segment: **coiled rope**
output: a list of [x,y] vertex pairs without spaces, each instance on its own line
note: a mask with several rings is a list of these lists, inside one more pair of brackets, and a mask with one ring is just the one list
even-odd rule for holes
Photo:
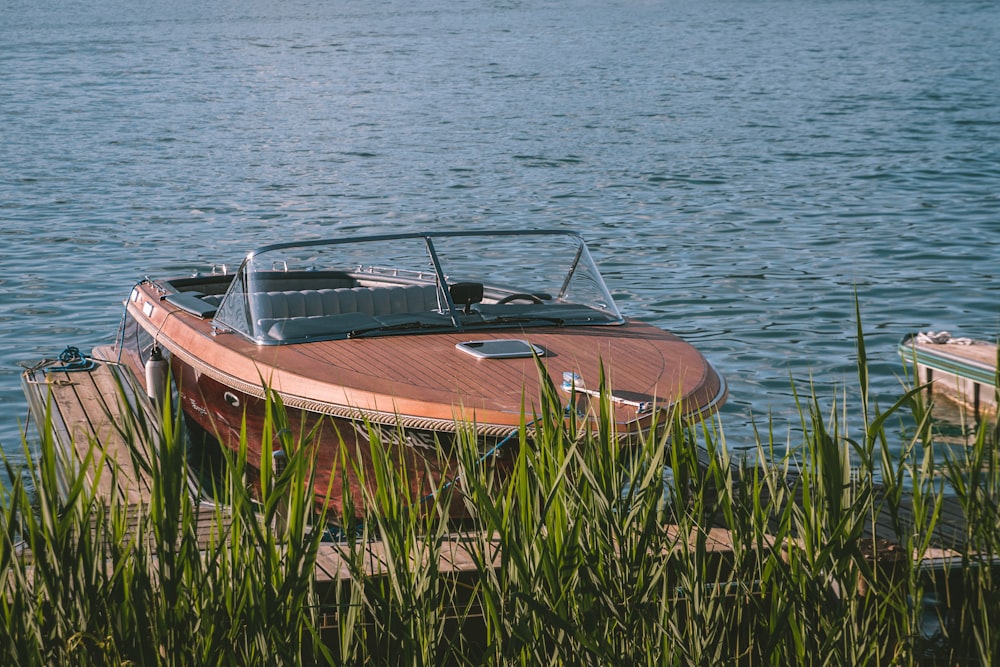
[[97,367],[97,363],[91,358],[84,356],[75,346],[68,346],[58,355],[58,361],[63,365],[59,366],[53,366],[46,368],[46,372],[69,372],[90,371]]

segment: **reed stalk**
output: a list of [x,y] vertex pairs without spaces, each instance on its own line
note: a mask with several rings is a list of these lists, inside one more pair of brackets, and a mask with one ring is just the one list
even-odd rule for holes
[[[263,429],[276,450],[250,461],[246,435],[209,494],[225,503],[205,504],[188,484],[183,419],[169,402],[156,424],[136,420],[119,426],[152,481],[149,502],[138,509],[98,496],[77,465],[62,475],[51,437],[42,429],[42,456],[27,467],[34,497],[8,463],[13,486],[0,503],[0,665],[246,665],[261,664],[538,665],[867,664],[871,665],[988,664],[1000,651],[1000,598],[993,556],[1000,548],[1000,458],[995,430],[983,425],[971,446],[938,465],[930,413],[918,387],[909,387],[885,410],[868,396],[868,361],[858,317],[858,385],[825,404],[815,387],[796,395],[801,417],[799,436],[779,436],[771,422],[758,430],[754,460],[732,458],[720,421],[692,423],[670,413],[645,436],[624,440],[615,435],[606,383],[591,420],[566,409],[570,397],[546,381],[533,411],[497,452],[485,452],[471,425],[460,425],[455,439],[427,454],[425,471],[401,465],[402,434],[367,428],[372,469],[363,471],[345,446],[334,475],[359,479],[365,493],[358,508],[345,490],[343,517],[330,516],[309,494],[315,479],[310,454],[320,432],[294,430],[277,396],[269,392]],[[940,531],[945,494],[957,497],[967,517],[961,563],[934,580],[918,565]],[[315,573],[320,551],[332,548],[346,572],[340,584],[319,591]],[[448,468],[446,479],[415,497],[407,494],[414,475]],[[476,567],[455,571],[444,547],[460,542]],[[927,636],[930,595],[936,596],[940,630]],[[473,518],[457,526],[448,516],[460,504]],[[257,474],[256,494],[244,481]],[[87,457],[103,456],[95,441]]]

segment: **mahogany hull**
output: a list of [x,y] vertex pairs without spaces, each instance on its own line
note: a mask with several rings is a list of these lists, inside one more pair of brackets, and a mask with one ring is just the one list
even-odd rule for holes
[[[474,425],[485,453],[538,411],[543,381],[559,387],[566,372],[581,377],[589,392],[597,389],[603,376],[613,398],[610,415],[621,438],[645,432],[677,411],[686,418],[699,419],[716,411],[726,398],[725,382],[697,350],[667,331],[633,320],[613,326],[509,328],[320,341],[292,345],[262,346],[235,335],[214,330],[211,320],[171,304],[157,283],[143,283],[135,289],[127,307],[128,319],[120,344],[123,358],[143,377],[142,369],[152,345],[168,352],[185,413],[228,448],[239,448],[242,423],[246,419],[250,462],[259,461],[262,452],[281,445],[262,440],[266,387],[282,400],[293,432],[318,431],[314,449],[318,503],[327,498],[334,516],[351,509],[358,513],[372,493],[375,461],[363,425],[369,423],[392,432],[398,427],[424,438],[439,436],[445,443],[461,425]],[[415,503],[452,484],[458,474],[456,462],[447,456],[441,462],[430,448],[395,442],[390,448],[391,456],[409,482],[404,502]],[[538,358],[478,359],[455,348],[458,343],[503,338],[526,340],[545,353]],[[587,420],[597,413],[595,398],[585,392],[559,390],[569,408]],[[505,445],[489,460],[502,476],[516,450]],[[455,518],[465,515],[464,504],[456,497],[449,508]]]
[[[433,497],[447,490],[452,494],[448,511],[452,519],[468,519],[469,513],[460,496],[459,468],[447,434],[438,434],[439,448],[433,446],[433,435],[427,432],[408,434],[421,445],[398,441],[394,428],[335,417],[292,407],[285,410],[285,415],[295,443],[306,442],[314,469],[313,492],[318,510],[325,504],[329,518],[335,521],[349,515],[359,519],[376,496],[376,462],[384,457],[406,486],[402,502],[419,510]],[[281,449],[278,442],[264,443],[266,400],[224,385],[209,377],[195,373],[191,366],[174,361],[171,366],[186,415],[233,453],[239,451],[244,418],[248,461],[252,473],[258,471],[263,454]],[[495,473],[502,476],[510,469],[517,447],[517,438],[511,438],[501,447],[496,439],[491,439],[488,460]],[[370,442],[373,432],[378,442]]]

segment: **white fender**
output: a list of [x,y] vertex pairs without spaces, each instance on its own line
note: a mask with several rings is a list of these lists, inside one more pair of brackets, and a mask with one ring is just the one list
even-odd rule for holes
[[145,374],[147,395],[153,402],[156,407],[162,407],[166,391],[168,363],[163,357],[159,348],[154,346],[152,349],[150,357],[145,364]]

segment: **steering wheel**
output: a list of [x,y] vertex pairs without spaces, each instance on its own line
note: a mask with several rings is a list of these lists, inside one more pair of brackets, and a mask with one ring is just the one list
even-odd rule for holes
[[496,302],[499,305],[506,304],[516,300],[526,300],[536,304],[541,304],[544,302],[540,298],[532,294],[522,293],[514,293],[500,299]]

